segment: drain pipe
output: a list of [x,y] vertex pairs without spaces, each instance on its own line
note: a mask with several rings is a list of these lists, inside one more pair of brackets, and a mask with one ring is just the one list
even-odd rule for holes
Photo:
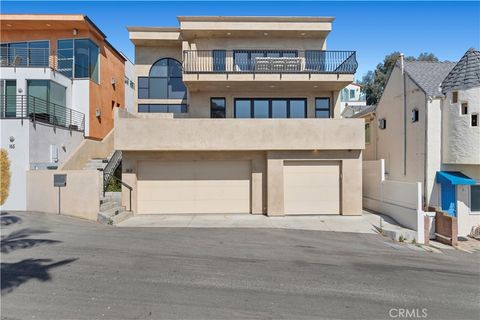
[[403,135],[404,133],[403,154],[403,172],[404,176],[406,176],[407,164],[406,165],[407,157],[407,103],[406,98],[407,100],[406,81],[406,76],[404,68],[404,55],[402,52],[400,55],[400,60],[401,70],[403,78],[403,97],[404,111],[404,115],[403,124],[404,130]]

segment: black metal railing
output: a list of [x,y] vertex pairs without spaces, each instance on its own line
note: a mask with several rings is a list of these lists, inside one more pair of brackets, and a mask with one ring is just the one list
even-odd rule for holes
[[354,74],[358,66],[355,51],[334,51],[312,50],[274,50],[267,49],[263,50],[185,50],[183,53],[183,73],[299,73],[340,74]]
[[29,119],[34,122],[40,122],[50,124],[50,125],[62,127],[77,131],[84,131],[85,127],[85,115],[80,112],[43,99],[29,95],[0,95],[0,118],[12,118]]
[[109,182],[111,177],[115,175],[114,174],[116,170],[120,164],[122,160],[122,153],[120,150],[116,150],[110,158],[107,164],[103,170],[103,182],[104,188],[103,190],[105,195],[108,183]]
[[50,67],[54,68],[54,55],[51,56],[49,48],[12,48],[2,47],[0,50],[0,67]]

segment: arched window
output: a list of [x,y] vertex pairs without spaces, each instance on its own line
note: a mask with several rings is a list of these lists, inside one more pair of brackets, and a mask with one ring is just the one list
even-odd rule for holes
[[186,89],[182,80],[182,69],[180,62],[171,58],[163,58],[154,63],[151,68],[148,77],[138,77],[138,98],[143,99],[186,99]]

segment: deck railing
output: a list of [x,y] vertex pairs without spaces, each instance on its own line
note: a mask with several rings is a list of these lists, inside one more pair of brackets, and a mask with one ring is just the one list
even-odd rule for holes
[[55,65],[54,56],[50,54],[49,48],[12,48],[2,47],[0,50],[0,67],[50,67],[54,68]]
[[269,50],[185,50],[183,53],[183,73],[308,73],[331,74],[354,74],[358,65],[355,51],[334,51],[312,50]]
[[34,122],[39,122],[83,132],[85,128],[85,116],[83,113],[37,97],[29,95],[0,95],[0,118],[5,119],[11,118],[28,119],[32,120]]

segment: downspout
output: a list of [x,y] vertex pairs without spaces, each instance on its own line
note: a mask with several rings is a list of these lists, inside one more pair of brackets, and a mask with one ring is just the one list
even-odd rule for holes
[[427,202],[427,183],[428,163],[428,159],[429,155],[428,150],[428,120],[429,98],[425,92],[425,116],[424,123],[425,121],[424,129],[425,127],[424,148],[424,169],[423,190],[423,206],[424,211],[428,211],[429,202],[428,204]]
[[404,119],[403,123],[404,131],[403,156],[403,166],[404,168],[403,173],[405,177],[406,175],[406,171],[407,167],[406,163],[407,159],[407,131],[406,133],[407,127],[407,104],[406,97],[407,99],[406,84],[406,76],[404,68],[404,56],[401,52],[400,57],[401,70],[403,78],[403,91],[404,113]]

